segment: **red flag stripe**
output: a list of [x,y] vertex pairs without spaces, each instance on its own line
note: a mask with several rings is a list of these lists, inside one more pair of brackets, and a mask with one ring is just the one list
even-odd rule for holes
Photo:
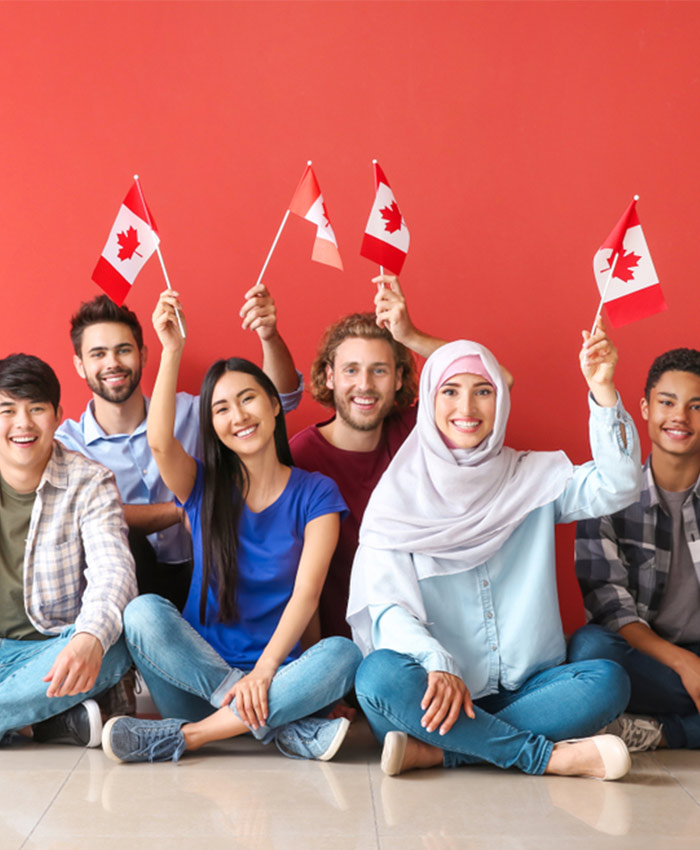
[[609,301],[605,303],[612,326],[616,328],[659,312],[666,310],[667,306],[659,283],[645,288],[626,296]]
[[619,252],[626,232],[629,228],[640,224],[636,211],[636,200],[633,200],[605,241],[602,243],[601,248],[607,248],[612,249],[613,253]]
[[406,257],[405,253],[388,243],[369,234],[364,233],[361,249],[361,255],[378,264],[383,266],[394,274],[399,275]]
[[317,180],[311,167],[308,165],[289,205],[289,210],[293,213],[301,217],[305,217],[311,207],[321,193]]
[[157,227],[149,208],[145,207],[142,199],[142,195],[134,181],[123,203],[129,210],[139,217],[145,222],[150,225],[157,235],[159,235]]
[[117,306],[121,306],[132,287],[125,278],[115,270],[111,264],[101,256],[92,274],[92,280],[100,286]]

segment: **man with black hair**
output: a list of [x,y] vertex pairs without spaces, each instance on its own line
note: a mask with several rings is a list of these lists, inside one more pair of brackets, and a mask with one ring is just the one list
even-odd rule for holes
[[92,698],[114,686],[132,664],[122,636],[122,611],[136,593],[133,559],[129,550],[122,505],[111,471],[62,446],[53,437],[61,417],[59,382],[50,366],[32,355],[14,354],[0,360],[0,743],[9,743],[16,732],[39,741],[98,746],[102,727],[100,708]]
[[[131,547],[135,557],[139,593],[158,593],[169,599],[182,611],[188,594],[192,567],[190,536],[184,525],[184,513],[162,480],[146,439],[146,419],[149,401],[139,385],[148,352],[137,315],[125,306],[117,306],[104,294],[82,304],[71,320],[71,339],[74,350],[74,367],[92,392],[92,397],[79,421],[66,419],[55,436],[68,447],[104,464],[113,471],[123,500]],[[263,350],[263,367],[281,394],[284,411],[293,410],[300,401],[303,385],[288,350],[277,329],[275,303],[262,283],[247,292],[240,313],[243,328],[257,331]],[[200,458],[199,423],[199,397],[181,391],[177,394],[175,435],[189,454]]]
[[700,747],[700,351],[681,347],[662,354],[651,365],[641,403],[642,416],[647,422],[652,448],[644,468],[644,482],[639,502],[611,516],[579,522],[576,543],[576,568],[589,624],[575,633],[569,646],[569,661],[606,657],[623,665],[631,678],[632,692],[627,714],[620,717],[608,731],[621,735],[631,750]]

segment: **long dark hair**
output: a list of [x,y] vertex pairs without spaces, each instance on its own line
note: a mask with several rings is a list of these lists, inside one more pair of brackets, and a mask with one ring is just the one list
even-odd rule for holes
[[235,622],[238,618],[237,600],[238,572],[237,552],[239,523],[249,484],[248,472],[237,454],[222,443],[214,429],[211,405],[215,385],[225,372],[240,372],[252,376],[271,401],[279,403],[279,410],[275,419],[274,439],[278,461],[284,465],[293,466],[280,398],[275,386],[266,374],[252,362],[240,357],[218,360],[209,369],[203,380],[200,397],[200,431],[203,448],[203,495],[201,517],[203,568],[200,595],[200,623],[205,622],[207,592],[210,585],[216,589],[219,605],[218,622]]

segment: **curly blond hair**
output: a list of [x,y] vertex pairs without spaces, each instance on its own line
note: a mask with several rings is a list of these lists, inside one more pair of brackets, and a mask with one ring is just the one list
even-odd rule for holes
[[333,368],[337,348],[348,338],[379,339],[388,342],[393,352],[396,368],[401,371],[402,385],[395,396],[395,406],[400,411],[410,407],[417,395],[418,387],[418,376],[414,358],[410,350],[394,339],[389,331],[377,326],[375,313],[353,313],[337,321],[326,330],[321,340],[317,354],[311,366],[311,383],[310,390],[314,400],[327,407],[334,407],[333,391],[326,386],[326,366]]

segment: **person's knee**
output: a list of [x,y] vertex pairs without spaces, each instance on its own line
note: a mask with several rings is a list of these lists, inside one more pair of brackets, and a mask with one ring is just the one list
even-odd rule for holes
[[615,659],[618,654],[616,647],[617,641],[617,635],[597,625],[587,625],[578,629],[572,636],[568,645],[568,661],[572,662],[597,659]]
[[355,672],[362,661],[362,654],[358,646],[346,637],[338,636],[332,636],[322,640],[323,645],[332,656],[334,664],[343,669],[351,672],[354,679]]
[[123,615],[124,632],[127,642],[154,632],[162,633],[162,615],[166,608],[172,608],[176,611],[173,605],[162,597],[155,594],[145,594],[135,598],[125,607]]
[[596,663],[598,672],[601,692],[609,701],[611,712],[617,715],[621,713],[626,709],[630,699],[631,687],[629,676],[622,666],[614,661],[606,659],[598,659],[591,663]]
[[383,699],[388,699],[405,688],[401,683],[407,666],[418,666],[422,672],[421,667],[409,657],[391,650],[381,649],[372,652],[362,661],[357,672],[355,684],[358,699],[362,696]]

